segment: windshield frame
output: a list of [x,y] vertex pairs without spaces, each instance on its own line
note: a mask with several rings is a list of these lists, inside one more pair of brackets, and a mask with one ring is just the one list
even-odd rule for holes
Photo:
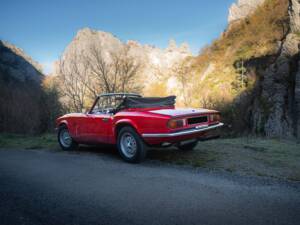
[[[106,93],[104,94],[98,95],[89,111],[88,110],[88,114],[113,114],[117,112],[117,110],[121,104],[122,104],[124,99],[127,97],[142,97],[141,95],[133,93]],[[97,111],[95,111],[95,107],[98,106],[97,109]],[[117,102],[117,101],[119,101],[118,105]]]

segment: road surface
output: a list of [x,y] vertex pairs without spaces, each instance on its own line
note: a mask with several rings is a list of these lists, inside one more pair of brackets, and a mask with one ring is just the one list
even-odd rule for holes
[[0,225],[29,224],[45,225],[50,224],[57,225],[62,224],[87,225],[98,224],[102,225],[111,224],[121,225],[123,224],[138,225],[154,224],[171,225],[182,224],[188,225],[197,224],[201,225],[218,224],[257,224],[300,224],[300,184],[260,178],[242,177],[228,173],[212,172],[168,165],[150,161],[137,165],[127,164],[120,160],[117,155],[93,152],[66,152],[38,150],[9,150],[1,149],[0,154]]

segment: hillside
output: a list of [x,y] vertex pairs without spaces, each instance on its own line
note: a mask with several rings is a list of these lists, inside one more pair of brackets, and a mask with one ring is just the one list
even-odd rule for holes
[[198,82],[194,86],[193,105],[196,106],[200,103],[203,107],[216,107],[222,111],[227,123],[232,125],[234,131],[245,132],[250,131],[254,133],[264,134],[268,136],[287,137],[292,137],[300,133],[299,120],[299,88],[300,88],[298,67],[299,49],[299,1],[277,0],[266,0],[244,18],[230,23],[226,31],[208,47],[204,48],[199,56],[195,58],[190,72],[193,76]]
[[42,81],[43,75],[41,71],[41,66],[30,57],[26,54],[25,54],[23,50],[11,44],[4,42],[0,40],[0,79],[8,81],[9,80],[13,80],[19,82],[32,81],[38,83]]
[[11,44],[0,40],[0,132],[27,133],[39,133],[53,128],[54,119],[60,111],[60,105],[56,91],[50,87],[45,85],[46,77],[42,74],[40,66],[35,62],[21,49]]

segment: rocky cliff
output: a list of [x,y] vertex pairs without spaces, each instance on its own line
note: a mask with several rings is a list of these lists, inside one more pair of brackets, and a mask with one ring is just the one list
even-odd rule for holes
[[296,136],[300,139],[300,57],[299,50],[300,38],[299,34],[300,14],[300,1],[293,0],[289,1],[288,13],[289,17],[288,24],[288,28],[284,34],[282,39],[278,44],[278,48],[275,54],[259,58],[253,58],[248,61],[248,69],[254,69],[258,77],[258,80],[254,88],[253,104],[249,112],[250,123],[253,131],[263,131],[267,136],[292,137]]
[[[124,48],[128,49],[130,56],[136,59],[141,63],[142,67],[139,73],[139,81],[143,87],[143,95],[158,95],[161,93],[153,93],[153,88],[161,78],[162,75],[171,78],[166,74],[170,74],[173,65],[192,55],[187,44],[183,43],[179,46],[177,46],[174,40],[170,40],[169,47],[162,49],[149,45],[143,45],[136,41],[130,40],[123,42],[110,33],[106,32],[93,30],[89,28],[85,28],[78,31],[71,43],[67,46],[61,57],[60,62],[68,64],[76,59],[79,60],[80,56],[87,56],[91,55],[91,47],[97,46],[101,51],[105,57],[105,59],[108,63],[111,60],[110,57],[115,54],[119,54]],[[56,66],[56,73],[58,73],[58,66]],[[172,89],[172,85],[167,88]]]
[[[282,0],[281,3],[285,1],[288,7],[281,7],[286,16],[276,22],[282,26],[282,32],[281,36],[277,41],[277,46],[271,51],[266,54],[262,54],[257,56],[253,55],[244,61],[248,76],[252,74],[256,77],[255,83],[252,89],[247,91],[241,95],[237,102],[244,107],[245,111],[244,117],[250,129],[254,133],[261,133],[271,137],[287,137],[289,138],[296,137],[300,138],[300,78],[300,59],[299,54],[300,34],[300,1],[296,0],[292,0],[288,1]],[[242,101],[249,102],[248,106],[242,105]],[[270,0],[268,4],[273,3]]]
[[233,3],[229,10],[228,21],[229,24],[240,20],[245,18],[251,14],[255,11],[257,7],[263,4],[265,0],[238,0],[237,3]]
[[289,138],[296,137],[300,138],[300,103],[299,91],[300,57],[299,53],[300,35],[300,0],[267,0],[265,1],[239,1],[231,7],[229,15],[229,25],[225,32],[207,48],[203,49],[201,54],[195,59],[194,68],[190,71],[196,75],[192,76],[198,80],[198,85],[193,85],[199,93],[192,98],[197,99],[202,106],[215,107],[222,111],[225,122],[232,125],[231,129],[240,132],[250,132],[256,134],[261,134],[271,137],[285,137]]
[[13,45],[6,42],[0,40],[0,76],[5,80],[13,80],[21,82],[29,81],[33,81],[38,83],[42,81],[43,76],[41,66],[30,57],[26,54],[25,54],[23,50]]

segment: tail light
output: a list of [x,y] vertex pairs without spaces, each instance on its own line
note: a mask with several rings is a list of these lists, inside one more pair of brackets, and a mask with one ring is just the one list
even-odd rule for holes
[[219,114],[211,114],[210,117],[210,122],[219,122],[221,118]]
[[170,129],[174,129],[183,127],[184,125],[184,119],[173,119],[169,120],[167,125]]

